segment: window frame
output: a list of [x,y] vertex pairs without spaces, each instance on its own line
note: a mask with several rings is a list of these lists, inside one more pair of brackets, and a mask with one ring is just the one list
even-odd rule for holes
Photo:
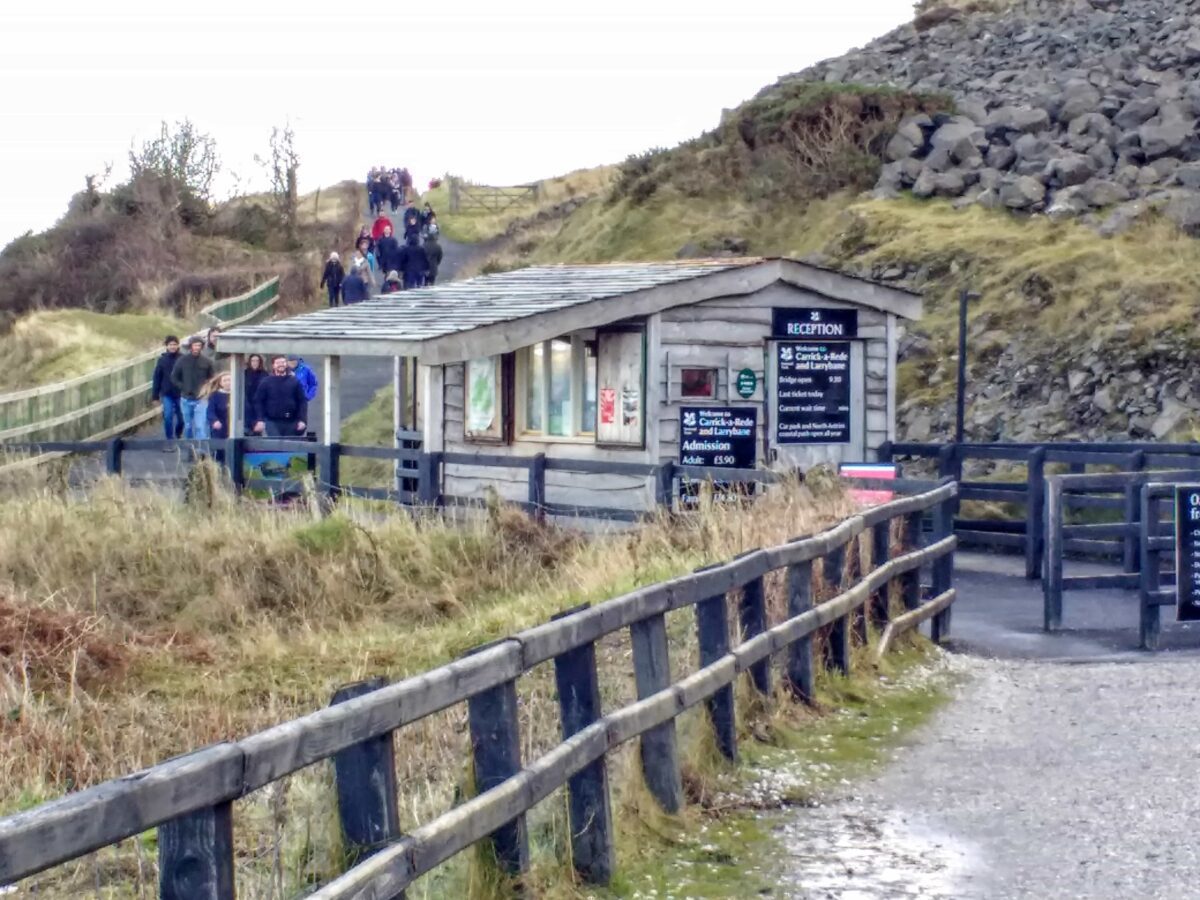
[[[582,428],[583,395],[587,379],[587,344],[596,342],[595,332],[588,330],[548,339],[520,348],[515,354],[515,384],[514,395],[517,399],[515,415],[514,439],[519,441],[595,444],[595,423],[590,431]],[[549,434],[551,389],[552,381],[551,349],[553,341],[565,341],[571,343],[571,354],[569,367],[570,393],[564,420],[567,424],[566,434]],[[530,374],[530,356],[538,345],[542,347],[542,369],[541,414],[542,428],[535,430],[528,429],[528,390]],[[597,382],[593,378],[593,392],[598,392]]]
[[[680,367],[680,399],[684,401],[697,400],[717,400],[720,386],[720,369],[715,366],[690,365]],[[703,394],[688,393],[685,388],[685,373],[704,373],[708,376],[706,380],[710,390]]]

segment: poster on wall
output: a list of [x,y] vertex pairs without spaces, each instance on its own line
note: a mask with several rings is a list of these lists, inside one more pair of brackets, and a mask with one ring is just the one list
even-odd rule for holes
[[642,331],[602,331],[597,336],[598,417],[596,436],[596,443],[640,447],[644,445],[644,341]]
[[776,443],[781,444],[846,444],[851,442],[851,386],[850,381],[851,355],[849,342],[779,342],[776,346],[777,378],[777,408],[775,426]]
[[464,402],[465,406],[465,427],[468,435],[474,437],[499,437],[501,424],[498,369],[500,364],[498,356],[469,360],[465,368]]

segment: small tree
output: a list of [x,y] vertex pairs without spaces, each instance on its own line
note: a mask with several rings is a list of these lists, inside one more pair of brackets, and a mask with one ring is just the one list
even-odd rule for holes
[[273,127],[270,139],[270,158],[266,159],[256,155],[256,161],[266,169],[270,180],[270,193],[273,204],[283,226],[286,239],[290,248],[298,245],[298,197],[297,176],[300,160],[295,144],[295,134],[289,123],[281,127]]
[[201,132],[188,118],[171,126],[163,120],[159,136],[144,142],[139,149],[131,148],[129,156],[132,179],[148,174],[158,175],[172,182],[181,192],[198,200],[206,206],[211,200],[214,180],[221,167],[215,140],[211,135]]

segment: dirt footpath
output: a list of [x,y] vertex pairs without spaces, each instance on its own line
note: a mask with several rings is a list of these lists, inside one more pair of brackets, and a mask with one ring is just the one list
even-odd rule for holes
[[875,898],[1094,900],[1174,900],[1200,896],[1200,844],[1192,835],[1200,808],[1200,659],[1158,656],[1135,663],[1070,664],[954,657],[950,665],[964,677],[954,699],[912,737],[880,774],[816,810],[795,811],[783,826],[789,857],[786,897],[852,900]]

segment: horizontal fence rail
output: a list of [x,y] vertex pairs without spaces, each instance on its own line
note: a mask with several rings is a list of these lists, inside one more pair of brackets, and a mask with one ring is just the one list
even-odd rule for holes
[[[65,381],[0,395],[0,441],[34,443],[42,441],[67,441],[106,437],[137,426],[158,413],[150,408],[150,387],[156,362],[162,351],[158,348],[139,355],[130,360]],[[278,301],[279,279],[275,278],[237,297],[220,300],[203,308],[199,317],[204,324],[228,327],[258,320],[270,314]]]
[[[202,859],[205,873],[188,872],[194,900],[229,900],[234,892],[231,802],[305,767],[333,757],[342,829],[353,851],[362,792],[354,789],[365,775],[347,759],[369,759],[390,793],[381,807],[395,809],[395,783],[384,778],[395,731],[456,704],[467,703],[478,795],[403,836],[394,815],[385,816],[384,847],[311,895],[325,899],[397,897],[413,880],[477,841],[488,839],[502,868],[518,874],[529,861],[523,815],[553,791],[567,786],[573,863],[585,881],[605,882],[612,873],[613,852],[604,757],[612,749],[638,737],[642,742],[642,771],[650,792],[664,809],[677,812],[683,799],[674,728],[675,717],[703,702],[721,754],[737,758],[733,682],[745,671],[758,694],[770,694],[772,658],[778,658],[786,686],[803,700],[813,700],[814,634],[827,628],[827,658],[834,671],[849,672],[852,635],[864,639],[874,625],[893,635],[930,618],[934,641],[948,634],[954,591],[951,578],[956,541],[949,529],[958,486],[951,482],[865,511],[818,535],[759,550],[555,618],[423,674],[386,685],[363,683],[339,691],[330,707],[237,741],[221,743],[0,820],[0,884],[8,884],[157,827],[161,894],[169,896],[173,877]],[[539,759],[521,764],[516,680],[536,666],[554,662],[564,740]],[[639,700],[607,714],[600,709],[595,652],[597,640],[629,629]],[[665,614],[686,607],[694,608],[700,649],[699,671],[671,683]],[[764,577],[781,569],[786,572],[787,619],[768,628],[764,604]],[[813,605],[814,562],[833,598]],[[933,515],[934,531],[926,547],[919,546],[921,516]],[[741,641],[731,645],[729,624],[735,596]],[[907,612],[892,620],[888,606],[894,587]],[[931,600],[922,601],[921,567],[931,569]],[[865,557],[859,538],[870,534],[870,565],[845,565]],[[901,543],[893,547],[890,525],[901,522]]]
[[516,206],[536,203],[540,194],[539,184],[533,184],[510,186],[489,186],[472,184],[452,177],[449,182],[449,213],[456,214],[502,212]]

